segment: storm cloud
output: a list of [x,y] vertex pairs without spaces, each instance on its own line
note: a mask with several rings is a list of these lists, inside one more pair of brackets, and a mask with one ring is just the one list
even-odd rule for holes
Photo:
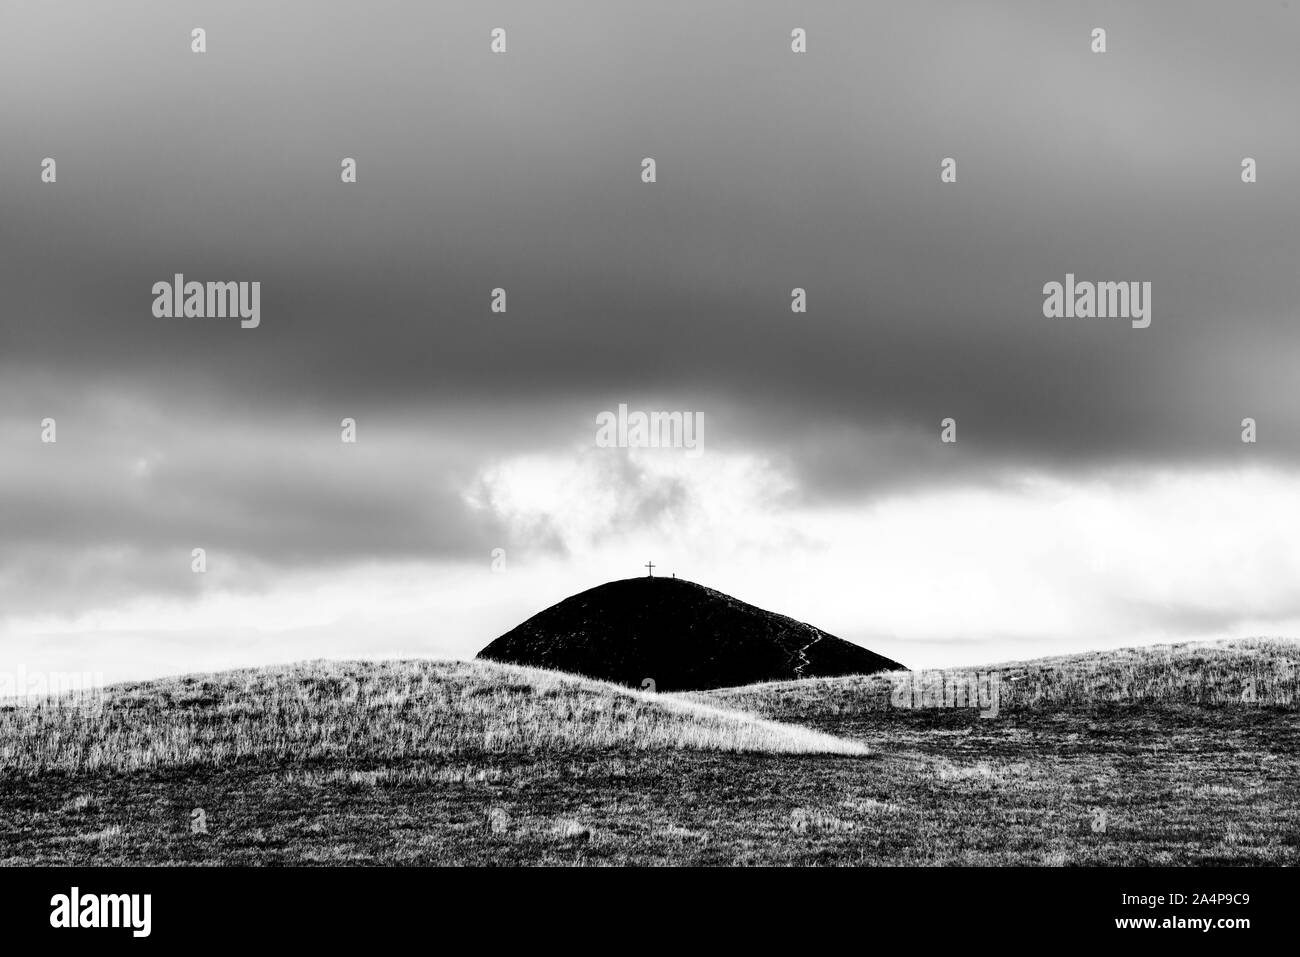
[[[1287,4],[1150,3],[1134,6],[920,3],[886,5],[664,2],[645,9],[591,2],[448,7],[379,2],[326,10],[306,2],[165,9],[150,3],[11,4],[0,39],[0,102],[0,437],[0,596],[10,612],[105,606],[142,593],[193,595],[189,547],[213,542],[239,563],[230,587],[258,590],[270,571],[381,561],[480,562],[497,545],[562,557],[574,541],[554,516],[511,510],[493,478],[528,456],[590,457],[596,414],[621,404],[702,412],[710,451],[765,464],[778,479],[761,501],[816,511],[937,489],[1015,488],[1030,475],[1071,479],[1260,466],[1290,474],[1300,453],[1300,193],[1300,130],[1294,122],[1300,11]],[[690,511],[696,482],[647,472],[617,450],[596,471],[619,505],[584,541],[593,546]],[[1044,319],[1042,286],[1070,274],[1089,280],[1151,282],[1153,323]],[[179,272],[196,281],[260,281],[262,322],[154,317],[150,287]],[[355,416],[362,436],[354,449],[338,443],[340,419]],[[38,443],[43,417],[58,419],[58,447]],[[489,29],[508,29],[508,54],[489,53]],[[793,26],[808,30],[808,54],[789,52]],[[190,29],[207,29],[208,53],[190,53]],[[938,443],[943,418],[957,420],[958,444]],[[1240,442],[1242,418],[1258,421],[1259,443]],[[1091,53],[1089,32],[1107,29],[1109,52]],[[939,182],[942,158],[957,159],[957,183]],[[656,158],[658,182],[640,182],[641,158]],[[342,158],[357,159],[357,183],[340,183]],[[42,158],[57,159],[58,183],[40,181]],[[807,289],[808,312],[791,313],[792,288]],[[1240,181],[1245,156],[1258,160],[1258,183]],[[508,290],[508,312],[489,311],[495,287]]]

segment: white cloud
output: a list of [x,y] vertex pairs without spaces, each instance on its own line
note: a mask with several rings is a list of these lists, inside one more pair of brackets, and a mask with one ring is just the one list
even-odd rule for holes
[[601,582],[644,574],[644,562],[806,621],[914,666],[980,662],[1155,641],[1298,632],[1300,611],[1294,585],[1300,574],[1300,498],[1295,474],[1268,470],[1218,470],[1193,473],[1129,472],[1083,481],[1032,476],[987,489],[935,490],[825,508],[800,506],[786,474],[758,457],[711,452],[692,461],[667,450],[581,452],[505,459],[487,468],[466,498],[512,530],[505,571],[494,575],[486,542],[481,562],[374,562],[276,575],[255,594],[216,581],[197,597],[146,597],[67,619],[45,616],[10,620],[2,639],[12,667],[94,669],[114,678],[317,657],[471,656],[494,637],[555,601]]

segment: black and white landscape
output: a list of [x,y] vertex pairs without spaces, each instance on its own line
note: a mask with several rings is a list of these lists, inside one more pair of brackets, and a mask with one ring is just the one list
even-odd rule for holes
[[1295,865],[1300,857],[1300,269],[1299,7],[1271,2],[1086,4],[598,2],[169,4],[10,3],[0,19],[0,525],[0,864],[652,864]]

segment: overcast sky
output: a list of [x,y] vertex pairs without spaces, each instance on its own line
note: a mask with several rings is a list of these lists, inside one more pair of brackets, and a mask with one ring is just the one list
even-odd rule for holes
[[[1300,245],[1299,6],[1293,3],[565,3],[477,4],[7,3],[0,25],[0,668],[95,670],[116,678],[327,656],[469,655],[541,607],[603,581],[644,573],[643,562],[799,618],[911,665],[973,663],[1143,642],[1300,632]],[[1044,319],[1042,286],[1066,277],[1152,283],[1152,322]],[[702,414],[704,454],[597,447],[596,416],[619,405]],[[261,282],[261,323],[153,316],[151,287],[179,272],[188,279]],[[491,28],[507,29],[507,53],[489,52]],[[340,183],[341,158],[357,159],[357,183]],[[790,52],[792,28],[807,29],[808,53]],[[957,159],[957,183],[940,183],[942,158]],[[1108,53],[1090,52],[1092,28],[1106,28]],[[808,313],[790,312],[794,286],[807,289]],[[492,288],[507,289],[507,313],[489,311]],[[357,419],[357,443],[340,442],[342,418]],[[942,418],[956,419],[958,442],[940,443]],[[57,419],[57,444],[40,442],[43,418]],[[208,550],[208,572],[191,572],[192,548]],[[1258,160],[1258,183],[1240,181],[1245,156]],[[1245,416],[1258,421],[1258,443],[1240,442]],[[192,28],[207,30],[207,53],[190,52]],[[658,182],[641,182],[642,158],[656,159]],[[43,158],[57,160],[57,183],[41,182]]]

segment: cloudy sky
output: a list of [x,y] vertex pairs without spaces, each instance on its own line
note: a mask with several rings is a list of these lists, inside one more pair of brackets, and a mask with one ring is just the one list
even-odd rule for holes
[[[524,618],[571,593],[656,566],[811,623],[913,666],[972,663],[1167,640],[1300,633],[1300,197],[1299,4],[746,2],[397,4],[8,2],[0,19],[0,669],[101,671],[108,680],[318,657],[468,656]],[[1043,285],[1066,277],[1152,283],[1152,324],[1043,318]],[[178,272],[190,279],[261,282],[261,323],[153,316],[151,287]],[[598,447],[596,415],[619,406],[702,415],[704,452]],[[507,29],[507,53],[489,52],[491,28]],[[340,183],[341,158],[357,159],[357,183]],[[807,289],[808,313],[791,313],[791,288]],[[942,158],[957,159],[957,183],[939,182]],[[790,52],[792,28],[807,29],[808,53]],[[1092,28],[1106,28],[1108,53],[1090,52]],[[342,418],[357,420],[357,443],[340,442]],[[493,288],[507,289],[508,312],[490,312]],[[1258,443],[1240,441],[1244,417],[1257,419]],[[191,53],[192,28],[207,30],[207,53]],[[1258,183],[1240,181],[1245,156],[1257,159]],[[940,443],[943,418],[956,419],[958,442]],[[658,182],[641,182],[642,158],[656,159]],[[208,572],[191,571],[193,548],[207,549]],[[57,420],[57,443],[40,442],[44,418]],[[43,158],[57,160],[57,182],[41,182]]]

